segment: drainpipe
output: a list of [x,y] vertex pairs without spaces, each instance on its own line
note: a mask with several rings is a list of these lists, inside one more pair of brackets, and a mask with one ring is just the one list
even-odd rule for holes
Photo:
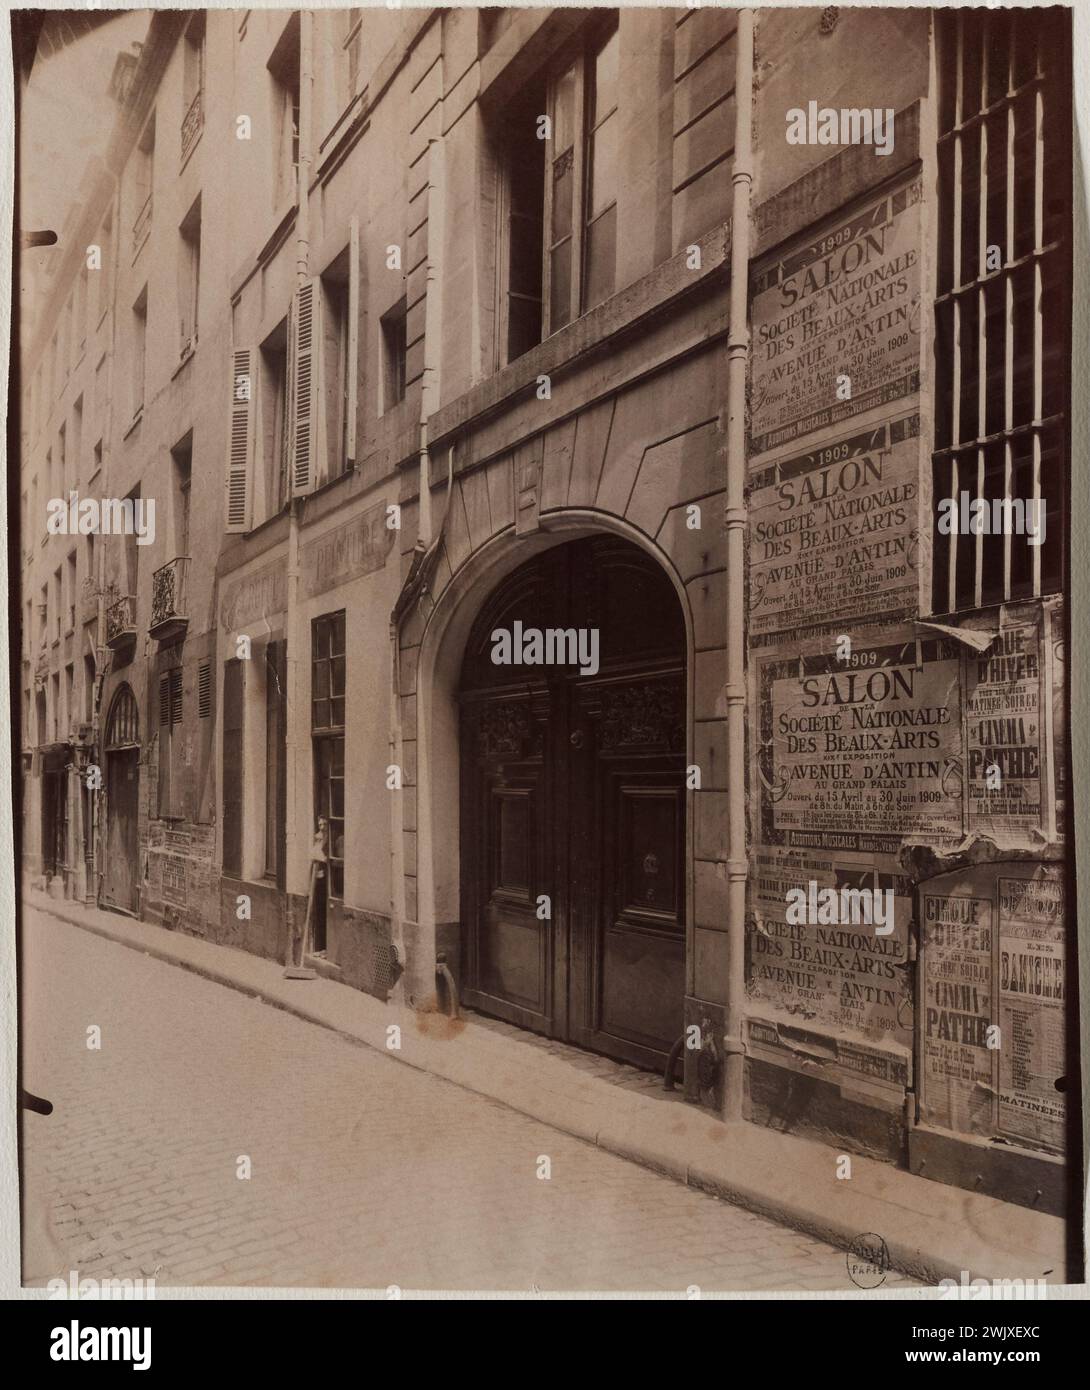
[[724,1121],[742,1120],[744,1081],[743,1019],[745,1003],[745,920],[747,875],[745,781],[745,617],[743,605],[746,513],[744,493],[746,460],[745,410],[749,341],[747,313],[750,248],[750,199],[753,174],[752,119],[754,41],[754,11],[742,8],[738,16],[736,67],[736,134],[734,151],[729,332],[728,336],[726,526],[728,594],[726,645],[727,673],[725,692],[727,708],[729,857],[728,862],[728,959],[723,1106]]
[[425,548],[431,544],[434,534],[430,488],[430,465],[428,445],[428,423],[430,416],[440,404],[441,264],[444,228],[443,221],[445,195],[442,140],[432,136],[429,140],[428,248],[425,287],[424,362],[421,393],[419,467],[419,516],[418,543]]
[[[304,499],[291,496],[288,511],[289,520],[286,597],[286,681],[285,704],[286,746],[286,797],[288,809],[285,828],[285,892],[288,896],[300,879],[298,859],[300,838],[298,831],[299,808],[303,808],[309,822],[309,802],[299,770],[300,742],[297,725],[301,703],[298,698],[301,645],[303,638],[298,609],[300,569],[299,556],[299,521]],[[313,94],[313,13],[305,9],[300,12],[300,77],[296,231],[296,285],[301,288],[309,278],[310,244],[309,192],[311,158]],[[290,930],[286,949],[290,955],[292,947]]]

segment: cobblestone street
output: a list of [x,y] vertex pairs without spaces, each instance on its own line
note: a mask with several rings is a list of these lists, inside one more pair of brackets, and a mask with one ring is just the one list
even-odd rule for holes
[[[842,1252],[656,1174],[246,996],[29,909],[23,932],[23,1085],[54,1104],[49,1118],[24,1111],[25,1176],[28,1188],[25,1276],[32,1283],[73,1271],[96,1278],[154,1276],[159,1284],[222,1284],[367,1288],[542,1290],[853,1290]],[[86,1046],[90,1027],[101,1028],[101,1050]],[[238,1177],[240,1156],[250,1158],[252,1177]],[[538,1178],[540,1157],[551,1160],[551,1177]],[[886,1289],[910,1282],[890,1274]]]

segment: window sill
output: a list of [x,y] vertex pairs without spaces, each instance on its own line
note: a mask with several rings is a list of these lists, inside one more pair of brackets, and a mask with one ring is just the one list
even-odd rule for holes
[[142,421],[144,408],[142,404],[135,413],[131,422],[122,435],[123,440],[128,438]]
[[694,271],[688,267],[688,248],[681,250],[639,280],[619,290],[453,400],[442,405],[428,420],[428,445],[437,447],[485,417],[509,408],[516,399],[535,388],[538,376],[549,375],[555,384],[559,377],[614,349],[628,335],[672,305],[699,293],[709,298],[709,286],[722,282],[730,262],[730,223],[722,223],[695,242],[701,251],[701,270]]

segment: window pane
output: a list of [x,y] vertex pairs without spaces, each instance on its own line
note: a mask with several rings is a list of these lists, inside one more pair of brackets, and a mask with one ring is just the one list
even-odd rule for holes
[[978,293],[974,290],[960,298],[960,330],[959,334],[961,378],[959,441],[974,441],[978,435],[979,409],[978,394],[979,390],[978,371],[979,362]]
[[1036,93],[1031,90],[1023,95],[1014,106],[1015,124],[1014,153],[1014,205],[1015,235],[1014,258],[1021,258],[1034,247],[1035,230]]
[[342,655],[345,651],[345,613],[341,612],[332,618],[331,655]]
[[540,214],[536,218],[512,214],[511,221],[509,284],[510,292],[540,299],[541,285],[542,224]]
[[[982,603],[987,604],[1002,601],[1004,596],[1004,556],[1007,538],[1001,525],[990,531],[986,529],[981,538],[983,554],[982,565]],[[1002,442],[990,444],[985,452],[984,495],[989,502],[1005,498],[1005,448]],[[1025,536],[1011,535],[1012,550],[1025,546]],[[990,509],[989,526],[995,521],[994,509]]]
[[573,145],[574,139],[574,108],[575,68],[573,64],[557,81],[554,89],[553,148],[554,155],[561,153]]
[[[976,541],[976,535],[959,533],[952,537],[955,543],[956,567],[955,608],[959,609],[972,605],[974,600]],[[958,457],[958,478],[955,494],[960,509],[962,491],[968,492],[971,501],[978,496],[977,477],[977,457],[974,451]],[[963,514],[958,514],[960,527]]]
[[[1035,471],[1033,434],[1027,432],[1012,441],[1012,469],[1011,496],[1027,502],[1034,498],[1034,475]],[[1031,596],[1033,584],[1033,549],[1028,545],[1026,537],[1014,535],[1011,542],[1011,600]]]
[[617,138],[618,120],[614,114],[600,127],[590,142],[591,175],[589,216],[594,217],[616,199]]
[[962,158],[961,203],[961,255],[960,280],[963,285],[974,281],[981,272],[979,243],[980,207],[980,134],[978,128],[966,132],[961,141]]
[[598,53],[595,64],[595,77],[594,122],[598,121],[617,105],[618,32],[616,28]]
[[991,105],[1007,93],[1010,59],[1010,18],[1004,10],[993,10],[989,16],[987,48],[988,83],[987,104]]
[[1006,285],[1002,279],[994,279],[987,284],[985,291],[985,425],[983,433],[992,434],[1005,428],[1005,390],[1006,378],[1005,363]]
[[1013,426],[1027,423],[1033,419],[1035,294],[1035,276],[1033,263],[1029,263],[1019,268],[1013,277],[1013,332],[1014,336],[1013,393]]
[[570,313],[571,291],[571,242],[569,238],[551,252],[551,262],[550,332],[554,332],[569,321]]
[[330,727],[343,727],[345,720],[344,710],[345,706],[344,697],[331,699],[329,703],[330,711]]
[[312,696],[316,701],[324,699],[329,695],[329,666],[328,661],[322,660],[315,663],[313,670],[314,684]]
[[567,154],[555,162],[553,172],[552,243],[554,244],[570,234],[572,227],[573,167],[571,155]]
[[513,361],[541,342],[541,300],[522,299],[511,296],[508,303],[508,360]]
[[615,273],[615,251],[616,205],[587,228],[587,263],[585,308],[589,309],[613,293]]
[[336,696],[343,696],[345,692],[345,660],[343,656],[332,659],[330,666],[330,693]]
[[328,700],[314,700],[312,703],[312,719],[313,727],[318,728],[324,728],[329,727],[329,704]]

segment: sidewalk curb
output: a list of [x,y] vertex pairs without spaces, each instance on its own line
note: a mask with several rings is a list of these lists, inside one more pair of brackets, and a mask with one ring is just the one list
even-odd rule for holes
[[[1040,1279],[1063,1282],[1066,1260],[1064,1222],[1057,1218],[926,1180],[884,1163],[852,1155],[852,1180],[835,1179],[837,1151],[829,1146],[745,1123],[730,1126],[692,1105],[664,1108],[662,1102],[574,1069],[569,1063],[464,1019],[458,1022],[387,1004],[329,979],[306,983],[311,1004],[292,998],[279,963],[145,922],[30,892],[23,901],[43,914],[251,997],[421,1071],[425,1071],[632,1162],[846,1250],[865,1232],[884,1239],[892,1268],[934,1285],[944,1278]],[[391,1050],[385,1043],[391,1023],[401,1027],[400,1050]]]

